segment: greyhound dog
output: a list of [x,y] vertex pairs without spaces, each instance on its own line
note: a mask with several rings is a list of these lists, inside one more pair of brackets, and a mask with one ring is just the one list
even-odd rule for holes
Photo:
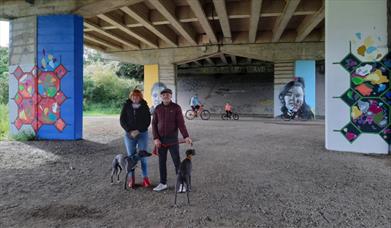
[[193,149],[190,149],[186,150],[186,157],[180,164],[177,176],[177,180],[175,188],[175,203],[176,205],[177,198],[177,194],[178,192],[182,193],[186,192],[187,196],[188,204],[190,204],[189,195],[190,190],[191,192],[191,178],[192,164],[191,159],[193,158],[191,157],[195,155],[195,150]]
[[134,171],[138,162],[141,158],[151,156],[152,154],[146,151],[142,150],[141,150],[130,156],[126,156],[122,154],[119,154],[115,156],[112,162],[111,182],[113,185],[113,176],[117,174],[117,182],[120,182],[119,179],[120,174],[122,170],[126,171],[124,189],[127,189],[126,186],[127,179],[130,172]]

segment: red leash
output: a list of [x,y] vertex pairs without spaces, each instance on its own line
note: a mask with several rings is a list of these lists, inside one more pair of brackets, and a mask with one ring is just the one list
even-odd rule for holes
[[[181,144],[186,142],[185,140],[181,140],[175,143],[167,144],[161,144],[161,147],[167,148],[174,145]],[[158,156],[158,147],[155,145],[153,150],[152,153],[154,155]]]

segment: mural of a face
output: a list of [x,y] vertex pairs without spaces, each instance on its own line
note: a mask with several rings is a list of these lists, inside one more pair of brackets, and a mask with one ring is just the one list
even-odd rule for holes
[[288,110],[295,112],[297,112],[303,104],[304,100],[304,92],[301,86],[292,86],[287,92],[284,97],[285,105]]
[[153,86],[151,92],[151,96],[153,104],[153,107],[155,107],[162,102],[160,95],[160,93],[163,89],[167,88],[165,84],[160,82],[156,82]]

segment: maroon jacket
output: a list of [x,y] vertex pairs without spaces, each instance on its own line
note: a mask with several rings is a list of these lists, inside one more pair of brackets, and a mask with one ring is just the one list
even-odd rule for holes
[[179,129],[184,139],[185,138],[189,137],[185,124],[181,108],[178,104],[172,102],[167,105],[163,105],[163,103],[159,104],[155,109],[153,114],[152,127],[153,139],[172,138],[178,138],[178,129]]

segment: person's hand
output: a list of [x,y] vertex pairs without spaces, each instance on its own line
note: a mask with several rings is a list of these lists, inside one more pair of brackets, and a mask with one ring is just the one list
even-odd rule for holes
[[138,130],[134,130],[130,132],[130,134],[132,138],[136,138],[139,134],[140,132]]
[[155,146],[159,148],[161,145],[161,141],[159,139],[155,139],[154,142]]
[[185,137],[185,142],[188,144],[192,144],[192,142],[191,138],[187,137],[186,139]]

